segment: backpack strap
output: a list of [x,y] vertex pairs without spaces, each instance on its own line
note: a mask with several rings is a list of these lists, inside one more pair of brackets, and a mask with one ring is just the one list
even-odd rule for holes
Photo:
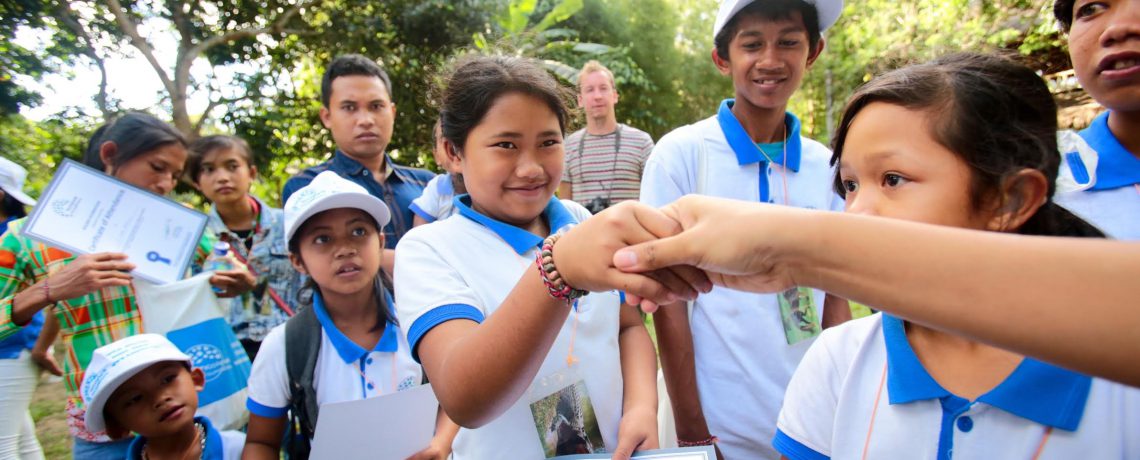
[[307,458],[310,448],[310,440],[314,435],[319,411],[314,384],[314,376],[316,364],[319,355],[322,335],[321,326],[312,307],[302,309],[286,322],[286,363],[290,392],[290,437],[288,442],[291,459]]

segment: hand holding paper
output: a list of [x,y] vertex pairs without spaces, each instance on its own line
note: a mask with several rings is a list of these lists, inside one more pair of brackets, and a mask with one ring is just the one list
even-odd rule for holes
[[128,272],[134,269],[135,265],[127,261],[127,254],[106,252],[78,256],[72,262],[67,264],[60,270],[49,276],[45,281],[48,285],[48,290],[52,302],[79,297],[103,288],[114,286],[128,286],[133,278]]
[[[28,219],[23,231],[26,236],[74,254],[99,254],[96,267],[81,273],[95,272],[103,282],[116,277],[114,285],[124,285],[131,279],[129,275],[114,276],[110,272],[122,269],[129,258],[131,275],[159,283],[166,283],[182,279],[200,241],[206,222],[206,216],[181,204],[115,178],[71,160],[66,160],[59,168]],[[85,295],[78,287],[66,294]],[[108,269],[108,261],[119,263]],[[117,253],[115,257],[109,257],[107,253]]]

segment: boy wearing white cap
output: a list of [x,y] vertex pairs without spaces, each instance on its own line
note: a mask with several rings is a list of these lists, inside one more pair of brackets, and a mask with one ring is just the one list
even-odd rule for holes
[[[363,187],[326,170],[288,198],[284,208],[284,226],[293,267],[310,277],[304,289],[312,290],[312,304],[269,333],[264,340],[250,375],[247,407],[251,413],[244,459],[278,459],[290,411],[302,430],[290,436],[289,458],[306,459],[320,405],[378,397],[421,384],[422,369],[412,358],[409,347],[395,317],[394,306],[380,263],[385,238],[382,230],[391,217],[387,206]],[[307,362],[307,379],[293,379],[289,363],[308,352],[313,358]],[[450,450],[450,436],[437,436],[431,448]],[[313,349],[301,344],[314,344]]]
[[201,369],[191,368],[191,359],[166,338],[157,334],[138,334],[95,349],[81,387],[81,393],[86,407],[85,424],[93,430],[107,432],[119,437],[133,431],[139,435],[129,445],[127,459],[194,458],[217,460],[234,460],[240,458],[245,435],[235,431],[216,431],[206,417],[195,415],[198,407],[198,392],[204,388],[205,377]]
[[[843,8],[843,0],[726,0],[721,3],[714,26],[712,60],[722,74],[732,78],[736,98],[724,100],[713,117],[677,129],[660,139],[646,165],[641,188],[641,201],[653,206],[663,206],[691,193],[817,209],[842,210],[843,201],[831,189],[830,149],[801,135],[799,118],[786,111],[789,100],[799,87],[806,72],[824,49],[821,32],[835,23]],[[719,287],[695,301],[687,315],[685,305],[657,310],[655,317],[662,367],[673,406],[679,445],[716,445],[725,459],[779,458],[771,443],[785,388],[798,363],[821,328],[824,292],[799,287],[780,294],[756,295]],[[843,321],[844,308],[834,308],[822,324]]]

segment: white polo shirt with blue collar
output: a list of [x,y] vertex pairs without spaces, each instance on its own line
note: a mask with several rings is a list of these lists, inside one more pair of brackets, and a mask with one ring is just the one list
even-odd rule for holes
[[1054,201],[1100,229],[1110,237],[1121,240],[1140,240],[1140,158],[1126,149],[1112,133],[1108,125],[1109,111],[1095,118],[1091,125],[1079,134],[1097,154],[1096,170],[1091,172],[1076,152],[1062,152],[1065,161],[1062,167],[1068,167],[1077,183],[1093,183],[1087,190],[1055,194]]
[[[388,394],[420,385],[422,381],[422,368],[411,358],[410,349],[399,326],[388,323],[381,337],[372,350],[363,349],[338,330],[329,315],[318,292],[314,293],[312,307],[320,324],[322,337],[314,374],[314,383],[318,405],[365,399]],[[252,414],[269,418],[285,417],[290,405],[289,380],[286,363],[285,330],[289,322],[274,328],[266,337],[253,365],[248,387],[247,407]],[[390,296],[388,305],[392,305]]]
[[792,460],[838,458],[849,459],[1140,459],[1140,390],[1083,375],[1026,357],[1009,377],[992,390],[972,402],[949,393],[929,375],[907,340],[904,321],[880,313],[825,330],[808,352],[788,387],[773,444],[782,454]]
[[[807,340],[789,346],[786,340],[776,295],[750,293],[717,287],[711,293],[700,296],[693,304],[691,322],[699,398],[711,433],[719,437],[719,447],[727,458],[779,458],[769,444],[775,432],[776,419],[788,380],[812,341]],[[757,147],[731,111],[732,99],[722,103],[716,116],[674,130],[659,141],[646,164],[641,191],[641,201],[652,206],[663,206],[692,193],[756,202],[766,202],[819,210],[843,210],[843,201],[833,189],[834,170],[829,165],[831,151],[820,143],[800,136],[800,121],[789,112],[785,118],[788,134],[784,145]],[[814,301],[822,317],[824,293],[813,289]]]
[[[535,257],[543,238],[522,229],[483,215],[472,209],[468,194],[455,199],[458,216],[413,229],[401,241],[396,250],[395,288],[399,321],[406,327],[407,339],[414,352],[420,340],[435,326],[451,320],[468,320],[480,323],[497,310],[527,270],[535,270]],[[573,370],[584,382],[593,406],[604,443],[609,452],[616,448],[617,432],[622,412],[623,388],[618,342],[619,324],[619,295],[615,292],[590,294],[578,300],[576,309],[568,316],[536,376],[535,380],[567,369],[567,359],[573,343],[573,356],[578,360]],[[540,459],[545,457],[526,395],[496,419],[477,429],[461,429],[453,443],[454,459]],[[563,231],[591,216],[587,210],[573,201],[552,198],[543,213],[553,232]]]

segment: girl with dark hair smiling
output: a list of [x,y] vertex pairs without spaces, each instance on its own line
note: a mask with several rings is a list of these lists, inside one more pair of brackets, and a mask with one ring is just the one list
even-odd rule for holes
[[[587,219],[590,213],[575,202],[553,198],[564,164],[563,137],[570,112],[565,103],[568,91],[533,61],[502,56],[469,56],[461,58],[447,77],[441,100],[442,133],[447,157],[461,170],[468,194],[456,197],[457,216],[411,230],[398,246],[395,280],[398,313],[414,355],[423,365],[442,407],[462,428],[454,443],[454,459],[539,458],[555,450],[540,435],[551,423],[529,404],[540,386],[552,392],[574,391],[584,381],[583,414],[593,414],[601,439],[592,445],[615,453],[615,458],[628,458],[633,451],[657,447],[655,357],[653,346],[636,308],[621,304],[615,287],[652,282],[649,278],[584,267],[605,266],[622,240],[598,233],[603,227],[619,231],[633,223]],[[669,272],[659,278],[681,290],[682,277]],[[607,291],[588,295],[580,289]]]

